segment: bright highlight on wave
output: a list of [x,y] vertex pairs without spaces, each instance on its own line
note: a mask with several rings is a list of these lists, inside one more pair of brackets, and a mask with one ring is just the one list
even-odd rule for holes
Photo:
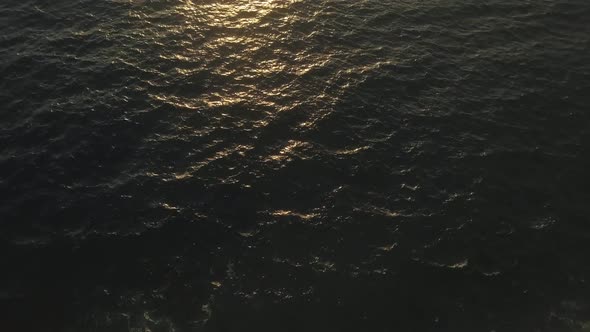
[[[332,73],[318,81],[313,73],[333,64],[335,57],[344,55],[321,49],[311,49],[318,38],[317,32],[311,25],[307,34],[303,31],[295,32],[298,26],[306,24],[305,16],[299,12],[304,8],[297,8],[298,1],[260,1],[242,0],[238,1],[184,1],[163,11],[150,11],[148,1],[133,8],[130,16],[139,21],[144,28],[139,32],[147,40],[151,40],[155,43],[163,43],[159,57],[180,64],[171,70],[161,73],[162,79],[151,83],[157,86],[169,86],[174,81],[192,82],[197,80],[200,86],[185,93],[166,93],[151,94],[155,100],[180,107],[193,109],[237,106],[254,107],[267,114],[256,126],[265,126],[277,112],[300,108],[305,104],[312,104],[314,110],[329,110],[337,99],[339,93],[327,93],[326,89],[331,86],[346,90],[348,83],[332,84],[331,79],[340,79]],[[297,90],[309,96],[309,100],[297,101],[284,98]],[[313,123],[313,119],[300,125],[306,127]],[[312,13],[318,13],[322,9],[316,8]],[[145,30],[146,22],[150,28]]]

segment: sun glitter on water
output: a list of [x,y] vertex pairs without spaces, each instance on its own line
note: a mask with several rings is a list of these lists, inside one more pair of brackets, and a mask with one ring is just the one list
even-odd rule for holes
[[[178,75],[189,77],[197,72],[214,68],[208,75],[218,78],[223,78],[223,87],[218,89],[209,89],[197,99],[167,94],[154,96],[157,100],[165,100],[170,103],[191,108],[198,108],[203,105],[210,107],[234,105],[247,102],[280,110],[282,106],[276,104],[274,100],[287,86],[276,86],[271,89],[263,86],[267,78],[288,73],[294,70],[304,70],[312,65],[299,63],[295,67],[290,62],[301,62],[280,43],[287,39],[295,16],[288,13],[288,8],[298,1],[271,0],[267,1],[240,0],[238,1],[182,1],[168,11],[179,19],[176,24],[166,26],[167,34],[190,36],[193,43],[185,42],[180,51],[174,54],[166,54],[161,57],[186,60],[199,59],[199,65],[191,68],[178,68]],[[219,58],[211,58],[210,54],[218,54]],[[158,35],[156,40],[169,39]]]

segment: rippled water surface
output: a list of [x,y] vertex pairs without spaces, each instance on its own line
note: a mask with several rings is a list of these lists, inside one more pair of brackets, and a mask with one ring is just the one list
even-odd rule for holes
[[355,0],[1,0],[0,15],[0,330],[5,331],[177,331],[586,331],[590,330],[590,5],[587,0]]

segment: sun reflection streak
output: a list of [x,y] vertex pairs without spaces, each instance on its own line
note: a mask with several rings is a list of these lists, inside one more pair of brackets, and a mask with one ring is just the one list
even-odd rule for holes
[[[293,66],[295,57],[278,45],[288,37],[291,30],[288,25],[293,18],[284,10],[297,1],[275,0],[259,1],[249,0],[227,1],[210,1],[200,2],[190,0],[179,3],[173,10],[174,15],[180,17],[181,24],[175,27],[169,26],[172,33],[190,35],[193,42],[182,49],[182,54],[164,54],[162,58],[182,59],[187,62],[200,62],[196,68],[179,68],[176,74],[189,76],[201,71],[206,71],[215,78],[224,82],[222,88],[213,89],[199,96],[198,100],[178,100],[185,98],[161,94],[153,97],[161,101],[167,100],[175,104],[180,104],[195,108],[200,104],[206,107],[218,107],[256,101],[256,104],[282,109],[274,101],[280,94],[280,89],[266,89],[261,87],[265,79],[286,74],[291,70],[300,70],[309,66]],[[268,54],[274,55],[269,59]]]
[[[185,0],[166,5],[162,8],[152,8],[150,2],[134,7],[130,16],[142,23],[143,30],[136,32],[142,41],[157,46],[155,55],[166,65],[155,69],[161,75],[148,81],[150,85],[150,97],[156,104],[165,104],[183,110],[203,111],[212,115],[217,112],[250,112],[247,123],[250,129],[264,128],[273,123],[283,112],[303,112],[308,115],[299,119],[294,125],[301,130],[312,129],[332,112],[343,96],[356,85],[362,83],[363,72],[380,70],[364,49],[343,50],[340,46],[322,43],[328,38],[333,38],[331,30],[324,30],[324,20],[315,19],[310,21],[309,17],[329,16],[321,4],[302,4],[302,0],[240,0],[234,1],[212,0]],[[236,121],[243,121],[243,115],[235,117]],[[350,66],[354,57],[358,65]]]
[[254,0],[218,1],[198,2],[191,0],[187,0],[176,8],[187,17],[203,18],[207,19],[207,25],[233,29],[243,29],[249,26],[259,24],[264,16],[268,15],[272,11],[281,8],[285,8],[297,1],[275,0],[256,1]]

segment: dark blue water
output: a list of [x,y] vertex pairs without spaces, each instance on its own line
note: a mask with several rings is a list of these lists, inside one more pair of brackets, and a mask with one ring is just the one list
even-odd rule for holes
[[590,325],[590,4],[587,0],[428,0],[424,1],[274,0],[1,0],[0,11],[0,331],[149,331],[156,332],[217,331],[589,331]]

